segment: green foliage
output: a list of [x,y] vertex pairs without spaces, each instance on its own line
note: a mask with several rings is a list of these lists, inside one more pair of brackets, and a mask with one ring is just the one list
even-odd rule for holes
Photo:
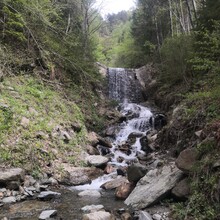
[[178,36],[171,38],[166,39],[163,44],[161,50],[162,69],[161,76],[161,82],[171,85],[182,82],[187,82],[187,78],[189,75],[189,66],[187,62],[191,55],[192,47],[192,37],[190,36],[180,35],[182,36]]
[[194,57],[190,60],[190,62],[195,73],[206,73],[212,70],[218,71],[219,73],[220,68],[219,64],[220,60],[219,58],[220,54],[220,22],[215,22],[213,21],[212,29],[211,31],[205,28],[201,28],[200,30],[195,33],[196,39],[194,47],[195,47]]

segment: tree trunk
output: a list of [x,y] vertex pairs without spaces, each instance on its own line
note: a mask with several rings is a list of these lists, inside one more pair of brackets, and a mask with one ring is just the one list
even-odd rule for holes
[[172,38],[174,35],[173,22],[172,6],[172,0],[168,0],[169,4],[169,8],[170,22],[171,34]]

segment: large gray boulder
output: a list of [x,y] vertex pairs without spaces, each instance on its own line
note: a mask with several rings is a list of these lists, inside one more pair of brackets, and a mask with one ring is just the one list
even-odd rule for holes
[[137,184],[135,188],[129,196],[125,201],[125,204],[131,206],[136,209],[142,209],[158,201],[166,195],[179,181],[183,174],[176,166],[173,162],[163,167],[149,171]]
[[13,181],[20,182],[24,181],[25,173],[25,171],[23,169],[19,168],[0,168],[0,184],[2,185],[6,185],[6,186],[11,182]]

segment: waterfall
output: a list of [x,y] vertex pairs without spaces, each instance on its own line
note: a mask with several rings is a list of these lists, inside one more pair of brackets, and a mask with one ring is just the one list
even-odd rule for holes
[[138,80],[137,81],[136,73],[134,69],[114,68],[108,68],[108,82],[109,94],[109,98],[120,102],[122,103],[126,101],[128,102],[137,103],[143,100],[143,98],[141,92],[141,86]]

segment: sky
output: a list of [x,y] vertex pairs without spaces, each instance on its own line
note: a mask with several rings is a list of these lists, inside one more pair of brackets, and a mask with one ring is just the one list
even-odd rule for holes
[[97,0],[97,6],[101,5],[100,10],[101,14],[104,16],[108,14],[109,13],[117,13],[123,10],[128,10],[133,7],[135,6],[135,0]]

